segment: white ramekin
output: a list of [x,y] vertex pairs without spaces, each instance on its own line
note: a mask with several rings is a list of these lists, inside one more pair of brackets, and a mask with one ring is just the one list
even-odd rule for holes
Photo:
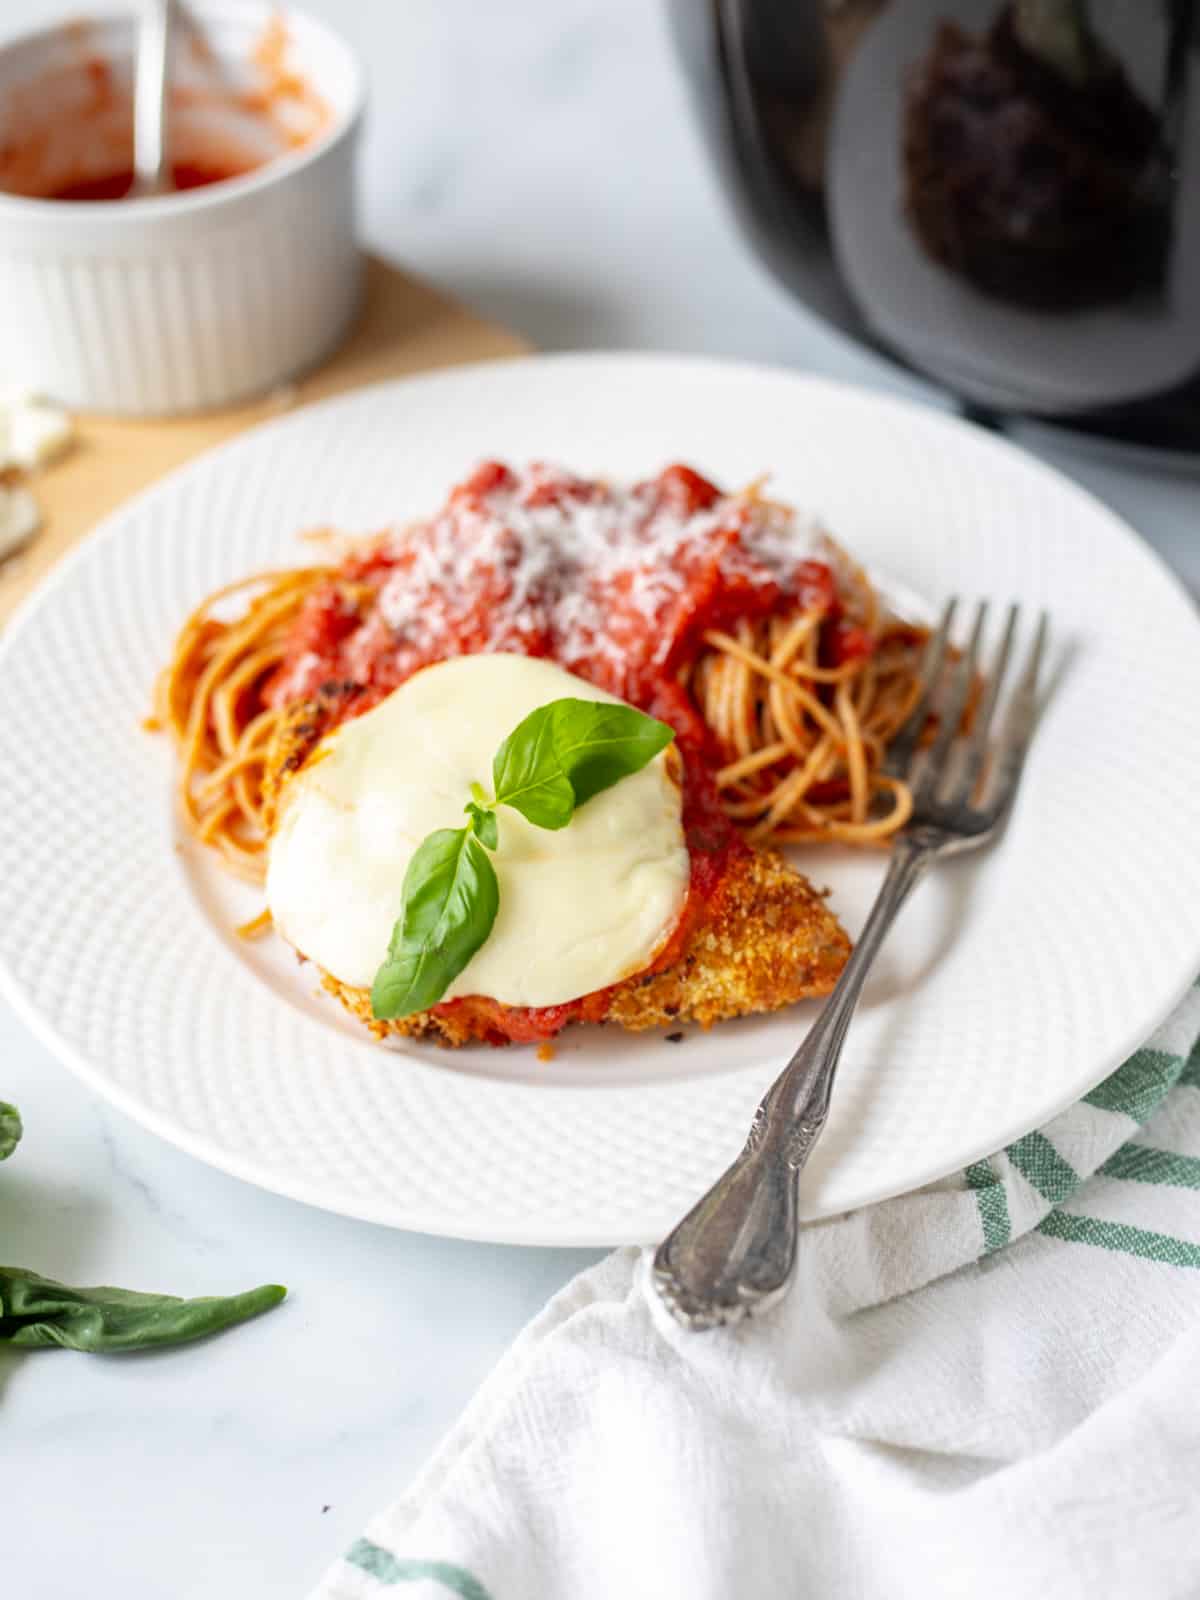
[[[364,102],[362,73],[347,46],[322,25],[300,13],[268,4],[213,4],[188,7],[218,59],[247,57],[273,16],[283,14],[289,61],[331,109],[330,125],[310,143],[234,180],[169,196],[133,202],[57,202],[0,193],[0,377],[81,410],[162,416],[215,407],[267,390],[320,360],[343,338],[358,303],[361,273],[354,235],[354,155]],[[0,49],[0,95],[54,67],[78,23],[25,36]],[[117,61],[132,52],[132,20],[100,16],[85,23],[96,50]]]

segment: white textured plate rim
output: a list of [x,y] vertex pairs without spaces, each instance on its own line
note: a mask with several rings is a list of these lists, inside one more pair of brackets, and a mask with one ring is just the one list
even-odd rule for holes
[[[471,1223],[459,1225],[441,1213],[383,1204],[373,1207],[325,1195],[319,1188],[290,1180],[279,1174],[266,1175],[252,1160],[238,1160],[220,1144],[182,1130],[171,1118],[159,1115],[109,1079],[66,1039],[33,1003],[6,965],[0,965],[0,992],[31,1031],[82,1082],[119,1111],[181,1152],[241,1181],[287,1199],[354,1220],[432,1236],[516,1246],[571,1248],[614,1248],[653,1245],[680,1219],[675,1211],[665,1212],[657,1222],[617,1238],[607,1226],[592,1232],[574,1225],[560,1233],[539,1224],[525,1229],[511,1222],[492,1228],[482,1213]],[[1086,1080],[1067,1091],[1030,1127],[1023,1119],[1002,1136],[988,1140],[948,1168],[937,1165],[925,1176],[901,1185],[884,1185],[853,1209],[861,1209],[923,1188],[998,1152],[1075,1104],[1134,1052],[1183,999],[1197,981],[1190,973],[1169,1005],[1148,1029],[1134,1028],[1101,1070],[1087,1074]],[[846,1213],[832,1208],[803,1219],[815,1222]]]
[[576,1248],[611,1248],[652,1243],[652,1235],[615,1239],[607,1229],[591,1235],[575,1230],[560,1238],[535,1227],[525,1232],[514,1224],[490,1230],[485,1220],[459,1226],[440,1213],[423,1213],[414,1208],[350,1204],[324,1196],[320,1190],[275,1174],[268,1179],[252,1160],[239,1160],[218,1143],[184,1131],[169,1117],[159,1115],[107,1077],[53,1027],[53,1023],[31,1001],[23,986],[14,980],[7,965],[0,965],[0,993],[34,1035],[87,1087],[134,1122],[188,1156],[249,1185],[314,1208],[362,1222],[438,1237],[518,1246]]
[[[566,353],[510,358],[393,380],[332,398],[270,420],[202,454],[146,488],[111,513],[62,560],[16,612],[0,638],[0,671],[28,628],[83,561],[91,560],[99,547],[120,536],[127,519],[138,510],[174,493],[190,476],[202,474],[213,458],[252,439],[257,441],[348,404],[366,404],[386,391],[456,383],[465,375],[535,368],[610,367],[628,370],[632,366],[734,378],[783,380],[818,397],[824,393],[879,410],[893,412],[949,434],[971,433],[977,447],[1014,460],[1027,475],[1040,478],[1058,494],[1070,494],[1088,518],[1102,518],[1191,612],[1191,601],[1170,569],[1119,517],[1088,492],[1011,443],[922,403],[776,367],[716,361],[706,357],[610,352]],[[367,1221],[453,1237],[515,1243],[589,1246],[647,1242],[675,1219],[672,1209],[633,1231],[617,1232],[605,1225],[593,1231],[574,1222],[561,1229],[533,1220],[527,1229],[507,1218],[495,1228],[481,1212],[462,1222],[437,1212],[390,1202],[373,1204],[264,1168],[254,1157],[243,1158],[150,1107],[113,1080],[57,1029],[54,1018],[38,1007],[0,951],[0,988],[29,1026],[86,1084],[136,1121],[184,1151],[236,1177],[285,1196]],[[1104,1054],[1044,1102],[1037,1115],[996,1130],[976,1149],[921,1169],[915,1161],[903,1181],[865,1190],[857,1205],[869,1204],[931,1183],[1008,1144],[1061,1111],[1089,1091],[1146,1039],[1194,982],[1200,958],[1200,942],[1142,1014],[1130,1018],[1126,1030]],[[841,1213],[844,1205],[809,1212],[814,1217]]]

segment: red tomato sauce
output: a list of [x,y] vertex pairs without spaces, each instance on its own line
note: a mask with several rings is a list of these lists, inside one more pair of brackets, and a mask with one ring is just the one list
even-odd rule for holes
[[[133,184],[133,108],[128,65],[108,55],[96,24],[83,19],[64,25],[50,65],[32,77],[5,85],[0,123],[0,191],[34,199],[76,202],[111,202],[128,198]],[[184,192],[225,182],[255,170],[317,138],[330,125],[332,110],[293,65],[289,25],[281,13],[268,19],[238,71],[216,53],[203,29],[190,26],[174,57],[169,92],[174,188]]]
[[[683,916],[646,972],[661,970],[675,962],[695,920],[717,904],[730,862],[747,849],[721,806],[713,774],[723,759],[679,674],[698,654],[704,631],[789,608],[823,607],[831,663],[869,651],[872,640],[857,628],[843,627],[835,577],[828,563],[797,552],[795,534],[780,509],[745,496],[729,496],[687,466],[676,465],[631,489],[618,489],[536,464],[519,473],[498,462],[486,462],[454,489],[441,513],[345,562],[340,576],[367,587],[371,599],[355,605],[332,584],[311,598],[297,620],[283,664],[265,690],[269,705],[290,704],[334,683],[344,692],[338,718],[361,714],[426,665],[458,655],[506,651],[546,658],[673,726],[683,765],[683,826],[692,865]],[[465,997],[436,1006],[438,1013],[472,1017],[495,1042],[545,1040],[574,1020],[603,1020],[611,990],[548,1008],[513,1008],[485,997]]]
[[[134,176],[132,167],[100,177],[83,179],[56,189],[45,197],[53,200],[90,202],[119,200],[127,197],[133,188]],[[242,176],[253,167],[247,166],[238,169],[218,168],[180,161],[171,166],[172,187],[180,191],[204,187]]]

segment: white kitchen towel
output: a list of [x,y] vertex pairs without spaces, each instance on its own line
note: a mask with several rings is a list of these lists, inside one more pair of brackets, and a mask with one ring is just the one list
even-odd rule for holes
[[516,1341],[418,1481],[377,1519],[317,1588],[316,1600],[691,1600],[815,1597],[1052,1596],[1057,1600],[1200,1596],[1200,991],[1194,989],[1149,1043],[1080,1103],[1046,1126],[951,1180],[803,1231],[794,1289],[774,1312],[736,1328],[688,1334],[669,1321],[645,1287],[646,1256],[623,1249],[571,1283]]

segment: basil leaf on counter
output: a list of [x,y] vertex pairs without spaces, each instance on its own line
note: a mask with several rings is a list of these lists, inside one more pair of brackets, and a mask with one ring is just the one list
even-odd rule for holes
[[511,805],[537,826],[555,830],[566,825],[578,806],[642,768],[675,739],[674,731],[667,725],[626,705],[564,698],[539,708],[525,718],[499,748],[493,766],[496,803]]
[[494,811],[471,800],[463,809],[470,816],[472,829],[481,842],[490,850],[496,850],[498,842],[498,824]]
[[[167,1295],[140,1293],[110,1287],[72,1288],[25,1269],[0,1266],[0,1343],[23,1347],[57,1347],[86,1352],[132,1351],[176,1344],[219,1332],[275,1306],[287,1295],[283,1286],[266,1285],[236,1296],[186,1300]],[[0,1160],[12,1154],[22,1134],[21,1118],[14,1106],[0,1101]]]
[[57,1347],[86,1352],[125,1352],[173,1345],[213,1334],[274,1307],[286,1296],[285,1288],[268,1284],[233,1297],[209,1297],[187,1300],[168,1295],[140,1293],[108,1287],[74,1289],[22,1269],[0,1267],[0,1343],[23,1347]]
[[490,934],[499,906],[499,885],[489,857],[470,827],[437,830],[424,840],[412,858],[405,876],[401,915],[394,928],[388,955],[375,977],[371,992],[372,1012],[379,1021],[404,1017],[434,1006]]
[[0,1101],[0,1160],[7,1158],[13,1153],[22,1136],[22,1121],[16,1107],[8,1103]]

